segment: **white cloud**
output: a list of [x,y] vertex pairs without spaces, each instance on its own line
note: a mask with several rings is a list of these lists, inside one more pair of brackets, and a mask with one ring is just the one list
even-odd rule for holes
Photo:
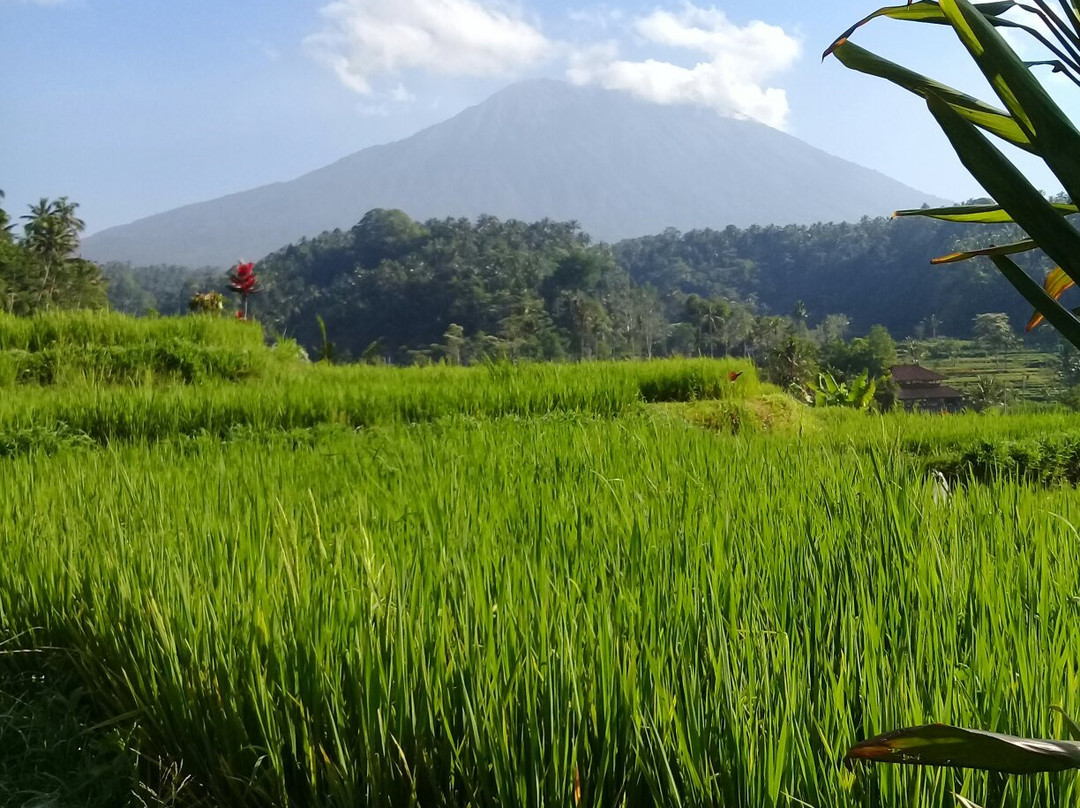
[[625,16],[624,12],[620,9],[603,6],[588,8],[583,8],[569,12],[568,19],[578,25],[589,26],[605,30],[610,26],[621,22]]
[[328,23],[323,30],[308,37],[304,43],[314,56],[330,66],[347,86],[361,93],[372,94],[374,80],[382,76],[398,76],[407,71],[417,69],[446,75],[463,76],[507,75],[542,61],[552,53],[554,45],[516,9],[498,0],[336,0],[322,7],[321,13]]
[[765,86],[775,74],[791,67],[800,54],[799,42],[781,28],[756,20],[742,27],[732,23],[720,9],[698,7],[687,3],[677,12],[658,10],[634,21],[634,29],[647,43],[699,53],[706,58],[690,66],[654,59],[635,61],[619,59],[617,47],[610,43],[581,50],[572,59],[568,75],[571,81],[625,91],[652,102],[663,104],[690,104],[712,108],[724,114],[754,119],[777,128],[785,127],[788,110],[785,90]]

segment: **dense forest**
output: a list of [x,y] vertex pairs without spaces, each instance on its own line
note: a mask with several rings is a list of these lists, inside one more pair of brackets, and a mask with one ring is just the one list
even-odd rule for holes
[[[932,267],[929,258],[953,251],[1016,239],[1014,228],[961,226],[922,218],[864,219],[859,223],[668,232],[609,245],[595,244],[574,222],[447,219],[416,222],[401,211],[376,209],[348,231],[336,230],[283,248],[258,262],[259,288],[251,312],[274,332],[296,338],[318,357],[402,362],[596,358],[685,354],[750,356],[775,379],[802,378],[819,363],[840,372],[879,367],[894,351],[892,337],[969,337],[978,314],[1001,312],[1017,325],[1027,317],[1028,307],[988,263],[975,261]],[[226,273],[219,268],[137,267],[121,264],[96,265],[76,257],[81,223],[71,202],[42,200],[23,218],[22,236],[16,237],[9,217],[0,210],[0,288],[8,311],[25,314],[40,308],[98,306],[108,305],[133,314],[185,312],[196,293],[226,290]],[[1027,268],[1038,278],[1047,268],[1037,256]],[[1054,332],[1043,328],[1035,338],[1052,344]]]
[[[849,223],[663,233],[609,245],[593,244],[575,223],[450,219],[417,223],[400,211],[373,210],[349,231],[337,230],[288,246],[258,263],[263,290],[253,309],[262,321],[312,347],[333,341],[340,356],[378,355],[396,361],[494,353],[538,359],[683,353],[764,355],[792,336],[813,337],[819,343],[852,335],[865,335],[878,323],[896,336],[970,336],[976,314],[1004,311],[1015,324],[1027,319],[1028,307],[987,261],[932,267],[929,258],[959,249],[1015,239],[1011,226],[972,227],[918,218],[870,219]],[[193,293],[223,286],[223,271],[106,265],[112,306],[128,311],[182,312]],[[1028,266],[1038,277],[1046,266]]]
[[[930,265],[930,259],[958,250],[1009,242],[1021,237],[1012,225],[989,226],[961,225],[914,217],[897,219],[865,218],[857,223],[830,223],[807,226],[775,226],[692,231],[684,234],[675,231],[622,242],[613,247],[618,262],[635,282],[659,290],[752,302],[763,313],[790,314],[801,306],[815,321],[839,312],[847,316],[853,333],[866,333],[875,323],[902,337],[912,335],[932,322],[937,333],[957,337],[969,337],[976,313],[1006,311],[1014,322],[1026,320],[1030,309],[988,260],[977,260],[942,266]],[[1028,264],[1039,281],[1049,265]]]

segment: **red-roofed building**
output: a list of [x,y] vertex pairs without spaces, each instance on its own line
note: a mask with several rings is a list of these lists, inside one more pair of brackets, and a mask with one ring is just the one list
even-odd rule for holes
[[960,409],[964,403],[964,395],[959,391],[942,383],[945,379],[941,375],[918,365],[908,364],[892,366],[891,371],[892,377],[899,387],[896,398],[907,409],[935,410],[935,411]]

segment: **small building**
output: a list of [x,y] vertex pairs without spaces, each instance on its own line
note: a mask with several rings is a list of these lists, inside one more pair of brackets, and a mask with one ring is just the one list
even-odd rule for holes
[[894,365],[891,369],[892,378],[898,387],[896,399],[907,409],[915,409],[939,411],[960,409],[964,403],[964,395],[959,391],[942,383],[945,378],[939,374],[915,364]]

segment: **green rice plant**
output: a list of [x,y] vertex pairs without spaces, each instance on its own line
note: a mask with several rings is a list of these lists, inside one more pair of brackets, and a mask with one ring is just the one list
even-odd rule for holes
[[1011,476],[1039,485],[1076,484],[1080,481],[1080,435],[1073,433],[1050,434],[1022,439],[983,439],[968,446],[950,450],[938,450],[928,458],[928,465],[944,473],[948,478],[960,480],[971,479],[987,483],[995,478]]
[[35,352],[58,346],[78,348],[96,346],[133,346],[171,340],[243,350],[255,351],[263,347],[263,333],[256,323],[238,323],[222,318],[189,316],[185,317],[137,318],[110,312],[78,310],[45,312],[24,318],[0,312],[0,350],[21,350]]
[[[983,803],[988,786],[977,774],[880,767],[858,777],[836,765],[846,748],[886,726],[914,726],[936,720],[1039,737],[1055,734],[1047,703],[1075,712],[1080,675],[1075,596],[1080,579],[1079,501],[1069,489],[1042,489],[1008,478],[958,489],[943,503],[906,445],[921,433],[964,435],[1007,419],[872,416],[826,411],[825,427],[800,439],[748,432],[722,437],[639,406],[613,417],[586,411],[382,424],[357,432],[337,427],[303,439],[258,424],[227,444],[212,436],[18,454],[0,462],[0,633],[18,650],[62,649],[97,711],[116,720],[142,755],[177,763],[203,798],[225,805],[528,806],[575,805],[630,806],[948,805],[958,790]],[[1008,804],[1047,808],[1076,801],[1076,782],[1065,774],[1018,779]]]
[[130,385],[174,382],[197,383],[209,380],[237,381],[266,375],[275,369],[298,361],[298,356],[268,350],[264,345],[261,329],[255,324],[230,322],[208,317],[160,318],[139,320],[121,315],[97,312],[51,312],[28,318],[0,315],[0,387],[22,384],[69,386],[73,384]]
[[[442,366],[423,368],[306,366],[275,376],[271,385],[258,376],[249,383],[223,383],[220,378],[254,372],[237,356],[224,351],[220,365],[196,365],[192,371],[181,365],[178,371],[191,380],[210,379],[193,390],[183,386],[142,386],[134,389],[97,384],[68,384],[0,399],[0,441],[33,428],[62,429],[102,442],[160,440],[203,433],[223,436],[238,428],[289,430],[335,424],[356,428],[392,423],[423,422],[456,415],[496,418],[510,415],[529,416],[577,412],[611,417],[639,408],[650,399],[677,400],[709,395],[739,396],[759,388],[750,363],[727,360],[673,360],[650,363],[604,362],[573,365],[510,365],[496,376],[483,367],[461,368]],[[742,373],[737,383],[729,381],[733,372]],[[108,365],[115,370],[119,363],[109,359]],[[185,359],[194,362],[200,353]]]

